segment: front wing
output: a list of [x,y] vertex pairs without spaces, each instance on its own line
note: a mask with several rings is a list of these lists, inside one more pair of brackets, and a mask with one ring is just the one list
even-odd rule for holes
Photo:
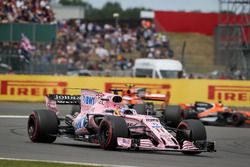
[[175,147],[159,146],[155,146],[150,139],[135,139],[118,137],[117,140],[118,147],[128,149],[150,150],[157,151],[162,151],[181,152],[216,152],[215,147],[215,142],[203,141],[197,141],[193,142],[193,145],[196,147],[189,147],[181,148]]

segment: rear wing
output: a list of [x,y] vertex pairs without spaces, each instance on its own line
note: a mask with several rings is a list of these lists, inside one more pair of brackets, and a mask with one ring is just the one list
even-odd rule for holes
[[159,101],[166,101],[166,96],[165,95],[157,94],[151,94],[147,95],[147,93],[143,98],[144,100]]
[[71,95],[55,94],[50,94],[46,96],[46,99],[50,101],[55,101],[56,104],[64,105],[65,103],[65,105],[70,104],[76,104],[74,105],[80,104],[80,99],[81,95]]
[[145,100],[156,101],[162,101],[166,104],[168,104],[170,99],[170,92],[166,92],[166,94],[144,94],[146,95],[142,98]]

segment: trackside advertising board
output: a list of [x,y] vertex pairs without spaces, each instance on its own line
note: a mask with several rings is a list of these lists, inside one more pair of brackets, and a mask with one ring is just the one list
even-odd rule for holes
[[74,88],[95,89],[99,91],[109,91],[110,88],[126,88],[125,84],[135,84],[136,87],[146,87],[148,93],[160,93],[164,94],[168,93],[171,95],[170,100],[170,104],[187,103],[192,103],[195,101],[201,101],[214,102],[221,100],[226,106],[250,106],[250,81],[217,80],[204,80],[172,79],[161,79],[139,78],[126,78],[104,77],[86,77],[52,76],[18,75],[0,75],[0,101],[31,101],[35,102],[40,101],[45,101],[44,96],[51,93],[62,94],[80,95],[80,90]]

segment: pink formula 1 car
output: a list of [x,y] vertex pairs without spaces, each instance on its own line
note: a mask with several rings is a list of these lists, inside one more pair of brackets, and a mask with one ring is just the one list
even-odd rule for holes
[[[161,123],[159,119],[149,115],[140,115],[133,109],[131,109],[122,103],[122,98],[121,96],[108,93],[101,93],[91,90],[82,90],[80,96],[68,95],[61,95],[55,94],[46,96],[46,102],[47,110],[36,110],[31,113],[28,120],[28,133],[29,137],[32,142],[38,142],[51,143],[55,141],[57,137],[65,137],[87,142],[99,144],[103,149],[112,150],[120,148],[123,149],[160,150],[180,152],[187,154],[198,154],[202,152],[214,152],[215,150],[214,142],[208,142],[206,139],[206,131],[202,123],[198,120],[184,120],[179,124],[177,128],[170,128]],[[57,104],[70,104],[81,105],[81,112],[76,116],[67,115],[60,119]]]

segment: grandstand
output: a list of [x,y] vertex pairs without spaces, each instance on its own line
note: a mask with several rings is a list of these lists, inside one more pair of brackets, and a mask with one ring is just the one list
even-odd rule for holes
[[[219,63],[216,49],[216,59],[214,58],[217,41],[213,38],[214,26],[218,23],[214,21],[220,14],[205,14],[197,12],[190,13],[182,12],[169,12],[159,11],[155,13],[155,20],[146,25],[144,21],[138,20],[137,27],[124,26],[116,27],[114,23],[106,22],[93,22],[89,20],[77,19],[56,20],[53,9],[47,0],[41,0],[33,1],[29,0],[21,1],[10,1],[0,1],[0,16],[1,20],[0,29],[0,57],[1,62],[11,67],[11,72],[19,73],[52,74],[66,75],[73,71],[87,70],[92,75],[109,75],[130,76],[133,65],[136,58],[171,58],[181,60],[188,74],[194,74],[197,78],[209,77],[214,71],[224,73],[231,72],[228,68],[228,64]],[[195,30],[190,31],[190,29],[171,21],[171,16],[176,17],[182,17],[192,17],[194,16],[198,18],[207,17],[213,18],[213,22],[199,26],[201,30]],[[20,44],[21,38],[21,34],[25,34],[35,49],[26,53],[23,52]],[[166,24],[158,16],[168,14],[169,20]],[[248,77],[247,70],[247,66],[242,70],[245,77]],[[238,76],[228,75],[227,77],[233,79],[239,79]],[[183,28],[167,29],[163,27],[173,28],[174,26]],[[22,12],[22,10],[29,8],[28,12]]]

